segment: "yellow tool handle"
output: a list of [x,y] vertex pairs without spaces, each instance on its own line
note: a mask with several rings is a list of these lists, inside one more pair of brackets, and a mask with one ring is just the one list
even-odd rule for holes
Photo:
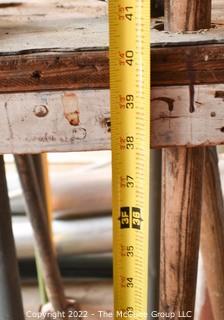
[[113,199],[113,234],[114,272],[114,318],[121,319],[146,319],[147,315],[148,268],[148,226],[149,204],[149,138],[150,130],[149,126],[150,120],[150,56],[149,19],[150,15],[149,0],[109,0],[110,51],[110,73],[111,107],[112,153]]

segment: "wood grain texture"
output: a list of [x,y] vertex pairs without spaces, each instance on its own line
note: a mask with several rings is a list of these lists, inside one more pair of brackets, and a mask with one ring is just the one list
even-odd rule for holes
[[[76,49],[69,51],[62,51],[54,49],[21,52],[17,55],[6,55],[0,56],[0,93],[48,90],[74,89],[109,88],[109,62],[107,49],[95,48],[91,48],[82,50]],[[183,46],[159,48],[151,48],[151,57],[152,61],[151,68],[152,86],[159,86],[209,84],[218,84],[224,82],[224,45],[215,45],[195,46]]]
[[206,275],[206,278],[210,299],[215,320],[224,319],[224,307],[223,303],[224,299],[224,225],[224,207],[218,163],[217,153],[215,148],[207,148],[206,151],[205,171],[204,180],[203,203],[201,230],[201,245]]
[[[72,151],[103,150],[110,149],[110,123],[109,90],[79,90],[75,91],[68,91],[10,94],[0,94],[0,109],[1,113],[0,124],[0,153],[31,153],[61,151],[59,152]],[[224,96],[224,85],[205,85],[203,86],[194,86],[194,113],[190,108],[192,104],[189,86],[175,87],[156,87],[151,90],[151,147],[158,148],[172,146],[208,146],[224,143]]]
[[169,148],[164,152],[163,165],[163,188],[161,240],[161,261],[160,310],[164,312],[174,312],[176,316],[172,319],[178,319],[178,315],[180,311],[190,311],[189,315],[193,319],[195,296],[198,254],[200,233],[201,207],[202,188],[204,160],[204,148]]
[[224,82],[224,45],[212,45],[180,46],[173,47],[155,48],[151,48],[151,58],[152,62],[151,66],[152,86],[162,86],[192,84],[216,84]]
[[[74,89],[109,88],[109,62],[107,49],[95,48],[80,50],[62,51],[54,49],[43,51],[37,50],[20,52],[18,55],[0,56],[0,93],[51,90]],[[201,46],[183,46],[159,48],[151,48],[151,57],[152,61],[151,68],[152,86],[163,86],[207,84],[218,84],[224,82],[224,45],[213,45]]]
[[[223,109],[224,104],[222,94],[224,87],[223,85],[215,86],[208,86],[194,86],[194,91],[193,102],[192,99],[192,92],[190,86],[178,87],[163,87],[153,88],[151,94],[152,102],[151,106],[152,110],[152,146],[171,146],[176,144],[178,146],[184,145],[189,146],[194,146],[218,144],[222,144],[224,141],[223,130],[224,132]],[[169,142],[174,141],[175,139],[175,144]],[[175,131],[175,137],[173,134]]]
[[[12,3],[11,1],[0,1],[0,50],[1,54],[15,54],[22,50],[52,49],[57,48],[62,50],[68,48],[73,49],[82,48],[103,47],[108,46],[108,32],[107,5],[104,1],[92,0],[87,0],[84,2],[80,0],[72,0],[72,2],[68,0],[51,0],[47,1],[41,0],[36,0],[12,1],[19,4],[18,6],[1,6],[1,3]],[[195,32],[186,34],[175,34],[156,31],[158,30],[152,29],[151,40],[152,45],[157,45],[161,46],[179,42],[180,44],[189,43],[196,43],[204,42],[213,43],[215,42],[224,43],[223,30],[223,19],[224,5],[216,0],[214,4],[212,20],[216,27],[199,33]]]
[[199,30],[201,29],[210,28],[211,20],[211,0],[181,0],[183,1],[175,0],[165,0],[165,29],[172,32],[189,31]]
[[[179,319],[183,312],[193,319],[194,313],[196,290],[200,233],[202,202],[203,178],[204,170],[205,148],[201,147],[186,149],[188,148],[165,148],[163,154],[164,179],[163,190],[163,200],[162,227],[161,236],[162,240],[161,251],[161,291],[160,311],[173,311],[175,319]],[[165,31],[174,32],[193,30],[197,30],[210,27],[211,15],[211,1],[207,0],[171,1],[165,0]],[[191,81],[189,85],[189,113],[193,114],[195,110],[195,93],[194,80],[190,74]],[[175,105],[169,105],[169,110],[171,113]]]
[[49,92],[37,93],[18,94],[0,95],[0,107],[1,113],[0,124],[1,128],[0,143],[0,152],[7,153],[10,149],[10,153],[36,153],[46,151],[77,151],[110,149],[110,124],[109,101],[109,92],[89,90],[91,91],[65,92],[57,92],[53,93]]
[[24,50],[62,49],[73,48],[71,49],[98,47],[103,47],[108,45],[107,4],[97,0],[88,0],[84,2],[80,0],[67,0],[63,1],[49,0],[51,1],[37,0],[33,1],[23,0],[18,7],[15,6],[1,7],[1,3],[5,3],[5,1],[0,1],[0,50],[1,54],[14,54]]
[[[12,6],[10,0],[0,4],[0,93],[11,92],[40,91],[70,89],[109,88],[108,57],[108,32],[107,5],[104,1],[88,0],[84,2],[80,0],[64,1],[25,0],[21,3],[17,0]],[[223,56],[224,48],[223,23],[224,5],[219,2],[214,4],[213,19],[216,23],[215,27],[201,32],[183,33],[171,33],[157,30],[158,26],[163,27],[163,20],[152,23],[151,39],[152,53],[152,84],[157,86],[170,85],[224,83]]]
[[29,55],[27,51],[14,56],[0,56],[0,92],[14,92],[37,91],[44,90],[77,89],[104,88],[109,88],[109,66],[108,51],[98,49],[98,51],[90,51],[87,49],[83,52],[74,50],[70,52],[62,52],[52,49],[44,50],[43,52],[32,50]]

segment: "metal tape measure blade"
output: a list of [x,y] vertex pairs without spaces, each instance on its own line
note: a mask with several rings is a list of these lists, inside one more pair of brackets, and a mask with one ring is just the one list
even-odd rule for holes
[[145,319],[147,311],[148,259],[148,242],[149,180],[149,98],[150,86],[149,54],[150,50],[149,45],[149,1],[139,0],[110,0],[109,5],[110,37],[110,78],[111,100],[112,160],[113,182],[113,240],[114,262],[114,306],[115,318],[124,318]]

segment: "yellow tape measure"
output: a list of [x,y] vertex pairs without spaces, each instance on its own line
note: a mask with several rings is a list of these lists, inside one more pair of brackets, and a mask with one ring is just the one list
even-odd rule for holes
[[112,151],[113,183],[113,240],[114,262],[114,318],[146,319],[147,313],[148,262],[148,238],[149,186],[149,125],[150,113],[149,109],[150,81],[149,63],[150,59],[149,36],[149,17],[150,13],[149,0],[109,0],[110,49],[110,73],[111,107]]

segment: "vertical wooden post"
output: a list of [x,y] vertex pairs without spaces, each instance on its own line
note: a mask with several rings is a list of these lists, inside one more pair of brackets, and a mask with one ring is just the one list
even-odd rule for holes
[[9,203],[6,180],[3,156],[1,154],[0,159],[0,320],[10,319],[11,320],[24,320],[24,314],[23,310],[18,269],[17,262],[16,253],[13,235],[12,231],[11,218]]
[[196,286],[197,268],[200,233],[201,202],[202,196],[203,163],[204,161],[204,148],[188,149],[184,148],[169,148],[164,152],[163,165],[163,187],[161,241],[161,255],[160,296],[160,311],[167,312],[175,312],[175,319],[178,319],[179,312],[189,312],[193,320]]
[[165,10],[165,29],[172,32],[191,31],[210,28],[211,22],[211,0],[164,0]]
[[204,264],[206,277],[210,299],[215,320],[224,319],[224,206],[218,164],[218,158],[216,148],[207,148],[206,151],[205,173],[204,180],[203,201],[203,205],[201,229],[201,245]]
[[[171,148],[164,150],[163,168],[164,172],[162,213],[161,262],[160,311],[175,313],[175,319],[178,319],[179,312],[189,312],[193,320],[195,299],[200,230],[202,199],[203,172],[205,152],[204,148]],[[209,28],[211,19],[211,0],[165,0],[165,29],[172,32],[195,30],[202,28]],[[194,96],[193,83],[189,89],[189,105],[192,112],[194,112]]]

